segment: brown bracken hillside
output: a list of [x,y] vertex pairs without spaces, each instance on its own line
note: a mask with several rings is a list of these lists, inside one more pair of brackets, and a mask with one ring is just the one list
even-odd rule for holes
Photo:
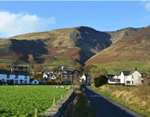
[[86,65],[95,64],[106,63],[110,62],[109,63],[117,61],[150,61],[150,26],[147,27],[125,38],[123,38],[115,43],[111,45],[111,46],[97,54],[88,60],[86,61]]
[[32,53],[37,64],[38,63],[43,63],[62,62],[66,62],[74,64],[84,64],[85,61],[97,53],[110,46],[117,43],[117,41],[121,40],[121,39],[141,30],[143,30],[143,28],[131,28],[131,27],[115,31],[106,32],[98,31],[92,28],[84,26],[80,26],[80,27],[67,28],[48,31],[42,32],[37,32],[19,35],[5,39],[0,39],[0,58],[3,59],[8,59],[12,60],[28,62],[28,55]]

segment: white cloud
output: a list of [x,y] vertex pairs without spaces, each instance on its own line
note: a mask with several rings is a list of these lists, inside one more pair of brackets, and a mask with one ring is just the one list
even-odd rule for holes
[[150,11],[150,3],[148,3],[144,6],[145,8],[145,10]]
[[32,32],[41,31],[46,30],[48,25],[51,25],[56,23],[56,21],[55,17],[47,18],[41,18],[34,14],[35,15],[33,15],[26,13],[18,13],[18,14],[7,12],[9,11],[0,11],[0,38],[5,37],[9,37],[21,34]]

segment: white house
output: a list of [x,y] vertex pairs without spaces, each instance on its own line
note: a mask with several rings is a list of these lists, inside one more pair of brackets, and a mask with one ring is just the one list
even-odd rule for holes
[[30,79],[30,84],[39,84],[39,81],[36,79]]
[[111,84],[117,84],[118,82],[118,84],[133,85],[141,85],[143,81],[143,77],[142,79],[141,75],[137,70],[136,68],[134,71],[123,71],[119,74],[114,75],[110,74],[107,74],[106,77],[108,77],[108,83]]
[[143,78],[142,78],[140,73],[139,72],[135,70],[136,71],[125,71],[121,72],[121,79],[125,80],[124,81],[124,84],[127,85],[141,85],[143,81]]
[[80,78],[80,82],[89,83],[90,83],[89,78],[89,77],[87,74],[83,74]]
[[51,73],[47,72],[49,73],[43,73],[43,78],[48,79],[56,79],[56,74]]
[[0,70],[0,81],[5,84],[9,82],[11,80],[13,80],[13,84],[29,84],[30,82],[30,73],[27,71],[20,71],[6,70]]

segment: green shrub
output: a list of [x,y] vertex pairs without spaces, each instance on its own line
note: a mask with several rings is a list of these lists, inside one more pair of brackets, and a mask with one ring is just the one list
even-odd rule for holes
[[10,80],[8,83],[9,85],[13,85],[14,80]]
[[102,86],[102,85],[107,83],[108,79],[105,75],[102,75],[98,77],[97,76],[94,80],[95,84],[95,88],[96,87]]

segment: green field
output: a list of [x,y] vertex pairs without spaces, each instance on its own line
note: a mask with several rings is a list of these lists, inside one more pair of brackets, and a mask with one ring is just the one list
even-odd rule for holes
[[[57,89],[52,86],[43,86],[45,85],[33,86],[29,85],[29,87],[26,86],[28,85],[25,85],[21,87],[11,86],[0,86],[0,110],[2,110],[5,112],[0,114],[0,117],[34,117],[35,112],[35,108],[38,107],[39,115],[39,116],[43,115],[48,108],[51,107],[51,106],[53,102],[53,98],[55,97],[57,103],[60,99],[62,93],[63,97],[64,97],[65,94],[66,96],[68,91],[66,89],[62,89],[61,90],[60,85],[58,89]],[[65,87],[67,87],[66,85]]]
[[147,61],[117,61],[115,62],[114,60],[113,62],[99,63],[95,64],[97,63],[93,64],[99,68],[105,68],[106,69],[108,73],[112,73],[112,74],[116,73],[115,70],[127,71],[131,71],[136,67],[137,67],[139,72],[143,72],[149,70],[150,68],[150,62],[149,61],[145,62]]

